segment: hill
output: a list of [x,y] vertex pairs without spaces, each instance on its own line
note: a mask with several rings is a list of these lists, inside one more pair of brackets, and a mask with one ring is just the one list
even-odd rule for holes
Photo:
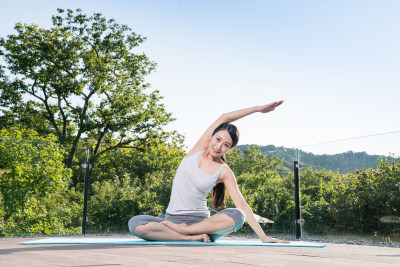
[[[354,152],[350,151],[338,154],[328,155],[326,154],[318,155],[300,150],[299,152],[300,156],[300,161],[303,167],[311,167],[315,169],[321,169],[330,170],[335,172],[338,171],[342,174],[364,169],[371,168],[376,169],[379,158],[386,158],[379,155],[370,155],[365,152]],[[290,172],[293,168],[293,163],[297,157],[297,149],[293,148],[278,147],[273,145],[269,145],[265,146],[260,146],[260,152],[283,159],[285,160],[281,170],[284,173]],[[239,145],[237,148],[244,150],[253,145]]]

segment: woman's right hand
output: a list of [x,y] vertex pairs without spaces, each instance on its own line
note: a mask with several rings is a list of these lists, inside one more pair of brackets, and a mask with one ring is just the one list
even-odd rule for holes
[[275,110],[276,106],[277,107],[283,103],[283,99],[282,101],[278,101],[262,106],[259,107],[259,112],[263,113],[267,113],[271,111]]

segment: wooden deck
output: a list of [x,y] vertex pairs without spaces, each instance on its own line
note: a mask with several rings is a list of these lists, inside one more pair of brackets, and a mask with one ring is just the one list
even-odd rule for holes
[[274,247],[252,247],[200,246],[164,246],[106,245],[21,245],[20,242],[39,239],[37,238],[12,238],[8,239],[0,239],[0,267],[14,267],[27,266],[32,267],[41,266],[64,266],[83,267],[110,266],[114,267],[121,266],[251,266],[377,266],[400,266],[400,248],[331,244],[324,248]]

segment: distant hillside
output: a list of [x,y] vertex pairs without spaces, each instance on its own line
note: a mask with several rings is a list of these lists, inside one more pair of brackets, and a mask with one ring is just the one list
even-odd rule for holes
[[[376,155],[369,155],[365,152],[354,152],[350,151],[343,153],[331,155],[316,155],[312,153],[305,152],[300,150],[300,161],[304,167],[311,167],[315,169],[322,169],[334,171],[338,171],[342,174],[352,172],[358,169],[376,168],[378,160],[384,156]],[[283,168],[283,172],[287,172],[293,169],[293,163],[296,159],[297,150],[292,148],[278,147],[271,145],[270,145],[260,147],[260,152],[270,155],[272,155],[285,160]],[[243,150],[252,145],[239,145],[237,148]]]

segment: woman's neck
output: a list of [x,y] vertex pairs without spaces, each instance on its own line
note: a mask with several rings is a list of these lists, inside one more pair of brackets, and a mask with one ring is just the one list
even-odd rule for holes
[[214,157],[210,154],[208,150],[206,150],[203,154],[204,159],[207,160],[212,161],[218,163],[223,163],[222,159],[219,157]]

